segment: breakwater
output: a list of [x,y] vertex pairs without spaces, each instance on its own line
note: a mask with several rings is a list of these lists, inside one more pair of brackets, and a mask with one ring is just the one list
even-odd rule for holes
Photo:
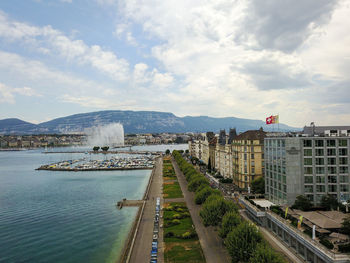
[[155,157],[152,155],[142,155],[144,156],[124,157],[114,157],[107,160],[88,160],[88,158],[84,158],[72,160],[68,160],[50,164],[43,165],[36,169],[37,170],[65,171],[97,171],[120,170],[126,170],[149,169],[153,169],[155,162]]
[[42,153],[47,154],[127,154],[146,155],[159,155],[163,154],[163,152],[155,151],[157,152],[151,151],[45,151]]

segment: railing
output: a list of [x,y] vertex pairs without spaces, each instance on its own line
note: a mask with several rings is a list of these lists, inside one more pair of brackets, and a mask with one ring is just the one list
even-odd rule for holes
[[333,260],[348,260],[350,259],[348,255],[344,254],[338,254],[329,250],[311,238],[303,232],[290,226],[290,224],[287,220],[276,214],[270,211],[266,211],[266,214],[270,215],[271,217],[275,219],[275,221],[279,221],[280,225],[284,226],[282,227],[284,228],[288,228],[288,230],[292,232],[296,235],[303,238],[305,242],[309,243],[309,245],[322,252],[332,259]]

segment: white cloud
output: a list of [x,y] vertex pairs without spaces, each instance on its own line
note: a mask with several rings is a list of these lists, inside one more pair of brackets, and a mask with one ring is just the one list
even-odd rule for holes
[[1,83],[0,84],[0,102],[13,104],[15,101],[12,89]]
[[[323,96],[341,84],[340,80],[348,79],[349,44],[346,37],[349,30],[347,21],[349,1],[345,0],[341,6],[334,1],[310,1],[304,2],[268,0],[263,2],[238,0],[202,1],[169,1],[151,0],[147,1],[119,0],[119,15],[123,16],[129,27],[140,25],[145,33],[159,42],[152,47],[152,55],[162,64],[179,88],[175,90],[162,93],[172,110],[181,115],[196,114],[220,116],[234,116],[264,119],[267,114],[280,112],[282,120],[288,120],[288,124],[301,126],[312,121],[330,120],[333,113],[329,112],[319,113],[320,106],[324,103]],[[134,76],[147,76],[135,79],[149,79],[148,75],[143,73],[146,69],[141,66],[134,69]],[[346,41],[339,41],[341,33]],[[334,61],[328,69],[327,61]],[[348,101],[338,102],[343,105],[347,105]],[[336,48],[331,47],[337,41]],[[331,74],[335,69],[338,74]],[[320,42],[322,35],[325,40]],[[333,54],[335,59],[329,59]],[[320,61],[324,57],[324,64]]]
[[24,41],[29,45],[33,45],[40,52],[46,54],[59,52],[61,56],[72,62],[87,64],[113,78],[114,80],[123,81],[127,80],[129,73],[129,64],[125,59],[119,58],[112,52],[104,49],[97,45],[88,46],[84,41],[71,39],[59,31],[54,29],[50,26],[40,27],[31,26],[20,22],[10,20],[4,13],[0,13],[0,37],[1,37],[10,41]]
[[37,96],[39,97],[42,96],[32,89],[28,87],[18,88],[12,88],[2,83],[0,83],[0,102],[12,104],[16,103],[15,102],[15,95],[17,94],[30,97],[33,96]]

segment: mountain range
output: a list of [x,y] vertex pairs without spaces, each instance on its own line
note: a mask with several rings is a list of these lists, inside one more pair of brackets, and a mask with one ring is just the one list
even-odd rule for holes
[[[194,132],[201,132],[212,131],[217,132],[222,129],[236,128],[238,132],[254,129],[258,129],[261,127],[265,130],[277,130],[277,125],[266,125],[264,121],[232,117],[217,118],[205,116],[192,116],[178,117],[171,113],[150,111],[129,111],[112,110],[108,111],[102,111],[78,114],[68,116],[54,119],[50,121],[37,124],[30,123],[16,118],[12,118],[0,120],[0,134],[57,134],[77,132],[82,132],[87,128],[109,124],[118,122],[123,124],[125,133],[129,134],[146,133],[158,133],[167,132],[171,133]],[[291,127],[281,123],[279,126],[279,131],[296,131],[301,129]]]

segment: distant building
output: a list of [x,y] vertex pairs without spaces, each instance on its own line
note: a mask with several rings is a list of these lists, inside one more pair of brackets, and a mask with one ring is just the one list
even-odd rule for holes
[[349,163],[350,141],[350,126],[330,126],[318,127],[312,126],[310,127],[305,127],[302,135],[291,137],[285,136],[265,138],[265,184],[266,194],[271,201],[277,204],[283,204],[292,205],[297,195],[304,195],[315,204],[318,204],[323,196],[327,194],[334,195],[341,203],[350,199]]

